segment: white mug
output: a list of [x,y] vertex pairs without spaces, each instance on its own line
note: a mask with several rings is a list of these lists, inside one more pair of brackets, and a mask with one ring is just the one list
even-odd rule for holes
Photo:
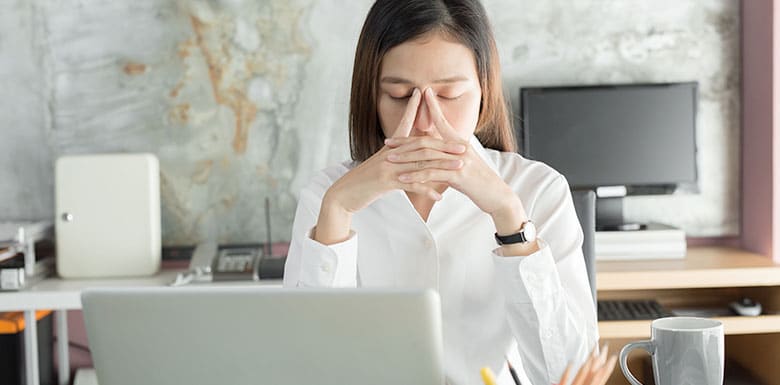
[[710,319],[690,317],[669,317],[652,321],[651,330],[652,335],[650,340],[632,342],[623,347],[620,353],[620,366],[623,373],[630,383],[634,385],[642,385],[629,371],[626,360],[630,351],[636,348],[641,348],[651,353],[654,376],[656,385],[722,385],[724,369],[724,334],[722,322]]

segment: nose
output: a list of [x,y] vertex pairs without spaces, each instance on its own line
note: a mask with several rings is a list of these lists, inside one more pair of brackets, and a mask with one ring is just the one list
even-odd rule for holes
[[428,134],[431,132],[434,126],[426,102],[422,101],[419,106],[417,112],[413,126],[414,129],[420,132]]

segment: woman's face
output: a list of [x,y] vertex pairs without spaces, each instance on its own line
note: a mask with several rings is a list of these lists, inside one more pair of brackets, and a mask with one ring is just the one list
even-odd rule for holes
[[[466,141],[474,133],[479,116],[481,93],[476,66],[475,58],[471,50],[464,45],[445,38],[439,33],[431,33],[420,38],[403,43],[390,49],[385,55],[382,61],[379,80],[378,111],[380,123],[385,137],[392,137],[399,124],[413,90],[417,87],[421,92],[432,87],[445,118],[459,135]],[[427,135],[442,139],[434,124],[424,98],[420,102],[410,136],[422,136]]]

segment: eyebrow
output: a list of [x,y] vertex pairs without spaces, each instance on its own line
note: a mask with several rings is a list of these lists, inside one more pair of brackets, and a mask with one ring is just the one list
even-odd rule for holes
[[[414,84],[411,80],[393,76],[386,76],[381,79],[381,83],[402,84]],[[455,76],[439,79],[432,82],[438,84],[445,83],[451,83],[465,81],[470,80],[466,77],[461,75],[459,76]]]

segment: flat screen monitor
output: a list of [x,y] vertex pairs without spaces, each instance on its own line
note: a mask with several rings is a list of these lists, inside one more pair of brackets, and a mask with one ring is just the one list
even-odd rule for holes
[[680,83],[521,88],[521,104],[520,147],[524,156],[546,163],[565,175],[572,188],[597,190],[601,187],[625,187],[623,195],[636,195],[669,193],[682,184],[695,191],[697,182],[696,137],[697,82]]
[[627,223],[623,217],[623,195],[669,194],[681,187],[690,192],[697,192],[696,127],[697,82],[680,83],[524,88],[520,90],[521,125],[518,135],[521,152],[528,158],[541,161],[551,166],[564,175],[573,189],[597,191],[596,221],[598,230],[637,230],[645,228],[645,224]]

